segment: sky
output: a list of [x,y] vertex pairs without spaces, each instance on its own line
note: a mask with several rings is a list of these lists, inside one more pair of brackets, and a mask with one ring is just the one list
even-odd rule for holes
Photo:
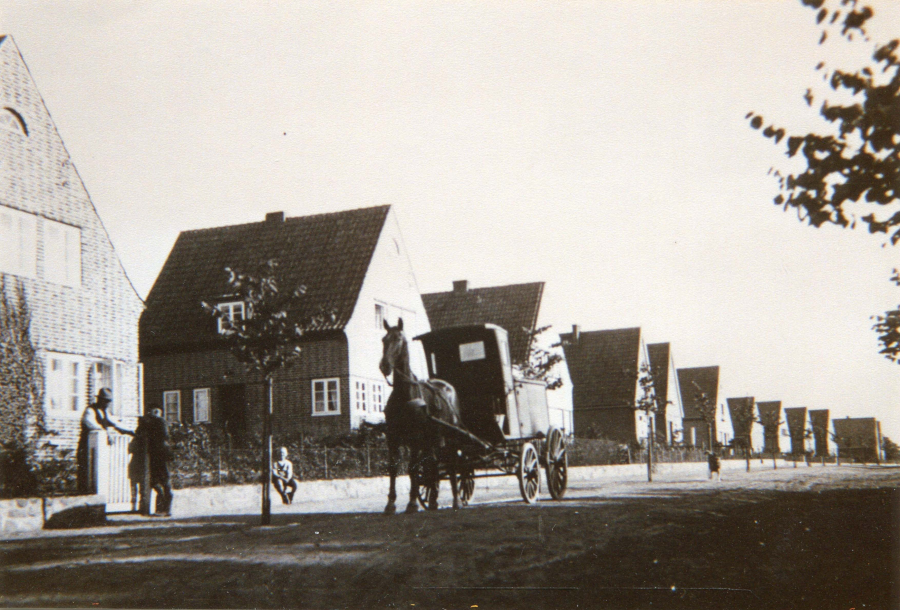
[[900,367],[881,357],[870,316],[898,306],[900,290],[888,281],[900,252],[864,230],[813,229],[771,203],[777,192],[769,167],[791,168],[780,149],[749,128],[744,116],[752,109],[795,133],[824,129],[814,107],[807,108],[802,93],[818,84],[817,62],[851,68],[871,54],[874,43],[900,36],[900,2],[876,1],[869,42],[831,38],[821,47],[813,12],[796,1],[567,1],[201,2],[22,2],[0,0],[0,33],[13,36],[135,288],[145,298],[180,231],[258,221],[271,211],[297,216],[385,204],[394,205],[421,292],[449,291],[453,280],[467,279],[472,287],[546,281],[540,321],[561,332],[641,326],[645,342],[671,342],[676,367],[720,365],[720,398],[750,395],[791,407],[830,408],[832,417],[875,416],[886,435],[900,440]]

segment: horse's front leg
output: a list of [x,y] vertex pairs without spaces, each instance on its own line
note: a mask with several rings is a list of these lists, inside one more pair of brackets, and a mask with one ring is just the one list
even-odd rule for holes
[[396,479],[398,466],[399,448],[397,444],[388,442],[388,466],[390,482],[388,498],[388,502],[383,512],[387,515],[393,515],[396,511]]
[[423,454],[420,449],[414,449],[411,447],[409,453],[409,469],[410,487],[409,500],[405,512],[408,514],[418,512],[419,481],[420,477],[417,473],[424,472]]

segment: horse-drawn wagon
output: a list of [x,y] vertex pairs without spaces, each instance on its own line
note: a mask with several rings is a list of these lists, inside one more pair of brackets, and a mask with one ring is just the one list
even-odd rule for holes
[[[560,500],[566,491],[567,479],[566,439],[562,431],[550,425],[545,383],[538,381],[518,378],[510,361],[507,330],[492,324],[453,327],[434,331],[414,338],[422,342],[427,359],[430,381],[405,380],[408,374],[396,367],[383,366],[383,370],[394,369],[395,393],[397,383],[403,384],[401,392],[414,412],[425,413],[429,425],[438,430],[431,439],[439,439],[410,459],[410,475],[414,492],[424,508],[436,509],[441,479],[449,478],[454,492],[454,507],[457,496],[456,475],[459,479],[458,497],[465,506],[472,498],[477,477],[517,475],[522,496],[528,504],[537,501],[541,484],[541,467],[545,468],[548,488],[552,498]],[[389,353],[389,339],[399,329],[386,326],[385,354]],[[415,499],[411,498],[407,510],[414,510]],[[388,512],[393,511],[390,498]],[[399,328],[402,338],[402,320]]]

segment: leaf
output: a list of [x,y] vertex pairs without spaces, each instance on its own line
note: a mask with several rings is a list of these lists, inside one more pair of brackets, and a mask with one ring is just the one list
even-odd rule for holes
[[819,24],[826,18],[828,13],[827,9],[822,8],[819,12],[816,19],[816,23]]
[[763,118],[757,115],[753,117],[753,118],[750,122],[751,127],[754,129],[758,129],[762,126],[763,122]]

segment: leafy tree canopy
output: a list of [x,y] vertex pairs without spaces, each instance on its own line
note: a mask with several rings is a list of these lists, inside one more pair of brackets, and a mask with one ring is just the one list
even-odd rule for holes
[[328,321],[333,321],[334,315],[322,309],[312,314],[304,313],[302,298],[306,291],[305,286],[301,285],[292,290],[287,291],[280,289],[277,271],[278,263],[274,260],[268,260],[252,273],[225,267],[227,282],[235,298],[245,303],[246,313],[242,319],[233,319],[214,305],[204,302],[201,307],[221,322],[226,341],[235,357],[247,367],[261,372],[265,377],[269,377],[279,369],[291,366],[300,356],[302,339],[305,333],[320,328]]
[[[786,174],[774,169],[780,191],[773,201],[786,209],[795,208],[802,219],[816,227],[829,223],[852,228],[857,222],[852,209],[856,203],[862,203],[867,213],[860,218],[872,233],[888,233],[891,245],[900,242],[900,212],[896,205],[900,199],[900,62],[897,52],[900,41],[896,39],[876,46],[872,56],[873,63],[854,72],[828,67],[823,61],[816,67],[832,90],[850,101],[836,104],[825,98],[818,113],[835,128],[834,133],[789,135],[784,128],[766,122],[761,115],[751,111],[747,116],[753,129],[763,128],[762,134],[780,144],[784,140],[787,157],[801,156],[806,168],[795,174]],[[800,0],[803,4],[817,11],[816,21],[823,29],[819,44],[824,43],[830,31],[837,29],[848,40],[852,41],[856,35],[866,39],[865,23],[875,14],[869,6],[858,6],[857,0],[842,0],[836,8],[826,6],[825,0]],[[813,92],[809,88],[803,98],[810,107],[814,102]]]
[[564,357],[559,351],[560,343],[555,343],[547,350],[540,345],[539,337],[552,327],[548,325],[531,330],[523,327],[522,332],[527,336],[528,354],[524,361],[513,364],[526,379],[532,379],[547,382],[547,390],[554,390],[562,387],[563,381],[561,377],[556,371],[556,365],[563,361]]

